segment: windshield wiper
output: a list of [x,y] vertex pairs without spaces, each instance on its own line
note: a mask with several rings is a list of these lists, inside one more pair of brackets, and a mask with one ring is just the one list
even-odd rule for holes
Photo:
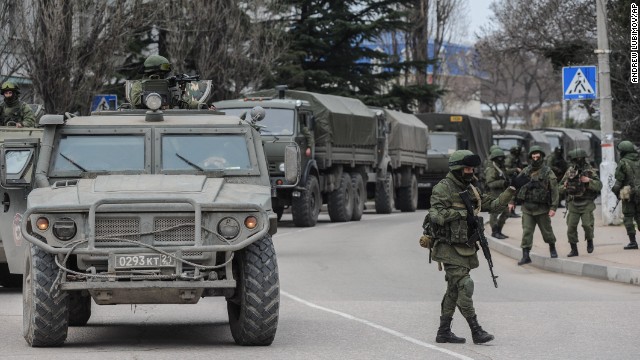
[[198,170],[204,172],[205,170],[201,167],[184,157],[177,153],[175,153],[175,155],[189,165]]
[[87,170],[76,162],[67,156],[62,153],[59,153],[60,156],[69,162],[73,165],[80,170],[84,172],[88,172],[88,170]]

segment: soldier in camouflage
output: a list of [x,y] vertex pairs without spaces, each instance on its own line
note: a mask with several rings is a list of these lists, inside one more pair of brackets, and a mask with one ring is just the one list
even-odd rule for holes
[[1,89],[2,94],[4,97],[4,102],[0,106],[0,124],[3,126],[14,126],[19,128],[24,127],[35,127],[35,116],[29,105],[19,100],[19,95],[20,93],[18,85],[14,84],[11,82],[3,82]]
[[[554,150],[552,154],[545,160],[547,165],[551,168],[557,179],[561,179],[566,172],[569,166],[568,162],[564,159],[564,151],[562,147],[558,146]],[[562,201],[566,199],[564,199],[564,195],[560,195],[558,203],[558,207],[562,208],[563,207]]]
[[[505,155],[503,149],[497,148],[492,150],[489,157],[490,162],[485,169],[485,177],[486,187],[492,196],[497,197],[509,186],[510,182],[507,176],[505,166]],[[491,235],[498,239],[505,239],[509,237],[502,233],[502,229],[510,213],[509,209],[505,208],[502,212],[498,213],[494,212],[490,214],[490,224],[492,231]]]
[[136,81],[132,84],[130,97],[132,104],[135,108],[146,108],[142,98],[143,94],[143,83],[148,80],[153,79],[165,79],[171,70],[171,65],[167,58],[159,55],[151,55],[146,59],[140,72],[144,73],[143,79],[140,81]]
[[633,144],[629,141],[620,141],[617,147],[620,153],[620,158],[615,173],[615,183],[611,190],[622,203],[622,212],[624,217],[623,221],[630,241],[624,248],[625,250],[634,249],[638,249],[638,244],[636,240],[636,230],[634,222],[640,226],[640,158]]
[[517,198],[522,201],[522,218],[523,234],[521,243],[521,247],[523,251],[523,256],[517,265],[522,265],[532,262],[529,255],[533,242],[533,235],[536,225],[540,228],[544,241],[549,245],[550,255],[551,258],[557,258],[557,252],[555,247],[556,239],[551,224],[550,218],[554,216],[558,205],[559,193],[558,188],[557,179],[550,167],[544,164],[544,150],[539,146],[536,145],[531,147],[529,152],[530,164],[513,181],[519,183],[526,182],[518,192]]
[[495,212],[503,211],[516,192],[515,188],[511,187],[501,193],[497,199],[489,195],[481,195],[479,191],[475,185],[474,168],[481,164],[480,157],[467,150],[457,150],[449,157],[449,165],[450,173],[433,188],[429,213],[433,230],[434,241],[432,253],[432,259],[444,265],[447,288],[441,303],[440,326],[437,333],[436,342],[441,343],[464,343],[465,339],[456,336],[451,330],[451,324],[456,306],[466,319],[470,327],[474,343],[479,344],[493,340],[494,336],[484,331],[478,322],[472,299],[474,287],[473,281],[470,276],[470,270],[478,267],[477,245],[471,246],[466,244],[469,238],[467,219],[467,211],[458,193],[467,190],[477,199],[474,208],[478,211],[482,208]]
[[602,183],[599,178],[596,170],[586,161],[587,155],[586,150],[580,149],[573,149],[569,154],[571,165],[560,181],[561,186],[560,191],[566,195],[568,215],[566,220],[567,222],[567,235],[571,248],[571,252],[566,256],[571,257],[580,255],[577,248],[578,238],[578,223],[582,220],[582,226],[584,230],[588,253],[592,253],[594,248],[593,242],[594,236],[594,217],[593,213],[596,207],[594,201],[599,195],[602,188]]
[[[509,154],[506,154],[505,161],[505,167],[507,176],[511,179],[518,175],[524,167],[520,157],[521,155],[521,150],[520,146],[512,146],[509,151]],[[510,210],[509,217],[516,218],[520,218],[520,215],[516,213],[515,208],[515,203],[510,206]]]

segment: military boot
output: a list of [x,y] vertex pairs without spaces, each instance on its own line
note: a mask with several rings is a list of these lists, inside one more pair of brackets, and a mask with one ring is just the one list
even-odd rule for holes
[[498,229],[498,231],[499,235],[503,237],[503,239],[507,239],[508,237],[508,236],[502,233],[502,229],[504,225],[503,226],[499,226]]
[[492,232],[491,236],[497,239],[504,239],[507,238],[503,235],[501,233],[498,227],[497,226],[493,226],[492,228]]
[[549,244],[550,257],[553,258],[557,258],[558,256],[556,249],[555,244]]
[[594,239],[587,239],[587,251],[588,253],[592,253],[594,249],[593,240]]
[[577,244],[575,243],[570,243],[571,249],[570,253],[566,256],[568,257],[572,257],[580,255],[578,253]]
[[527,264],[532,262],[529,255],[530,249],[526,248],[523,248],[523,255],[522,259],[518,262],[518,265],[522,265]]
[[638,243],[636,242],[636,238],[635,234],[631,234],[633,235],[629,235],[630,242],[623,248],[626,250],[634,249],[638,249]]
[[470,327],[474,344],[482,344],[490,341],[494,339],[494,336],[488,333],[482,329],[477,320],[477,316],[473,316],[466,319]]
[[437,333],[436,342],[439,343],[465,343],[467,339],[458,337],[451,331],[451,327],[452,317],[440,316],[440,326]]

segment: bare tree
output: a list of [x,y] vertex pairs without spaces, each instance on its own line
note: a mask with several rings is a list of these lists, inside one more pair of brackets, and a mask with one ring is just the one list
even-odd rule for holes
[[17,31],[16,32],[15,10],[19,5],[21,1],[17,0],[5,0],[0,3],[0,84],[14,76],[22,77],[26,77],[24,70],[24,61],[19,52],[18,44],[22,40]]
[[111,1],[91,0],[35,0],[22,3],[17,10],[21,33],[25,34],[26,38],[20,45],[36,92],[44,101],[48,113],[78,112],[87,113],[93,95],[113,76],[114,70],[123,57],[128,38],[132,37],[139,25],[143,25],[147,15],[154,10],[142,0],[115,0]]
[[200,1],[184,0],[167,0],[161,5],[162,11],[158,24],[161,31],[165,33],[164,39],[168,55],[177,71],[184,71],[189,68],[194,68],[203,79],[212,79],[214,84],[213,99],[221,99],[239,96],[241,92],[247,88],[255,88],[269,75],[274,62],[286,48],[284,32],[280,24],[269,10],[278,5],[276,1],[263,0],[245,1],[221,0]]

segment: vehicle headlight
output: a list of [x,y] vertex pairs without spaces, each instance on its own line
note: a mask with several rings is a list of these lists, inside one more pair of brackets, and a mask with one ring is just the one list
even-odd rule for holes
[[161,107],[162,103],[162,99],[160,95],[156,93],[150,93],[145,99],[145,105],[151,110],[157,110]]
[[245,218],[244,225],[249,229],[253,229],[257,227],[258,222],[256,217],[254,216],[249,216]]
[[75,236],[77,231],[77,227],[75,221],[71,219],[66,218],[62,218],[55,221],[52,227],[52,231],[55,237],[61,240],[66,241],[71,239]]
[[278,168],[280,172],[284,172],[285,170],[285,163],[280,163],[278,167]]
[[239,222],[235,219],[231,217],[224,217],[218,224],[218,233],[227,239],[232,239],[239,235],[240,227]]
[[39,217],[36,221],[36,226],[38,230],[42,231],[46,231],[49,227],[49,222],[48,218],[44,217]]

